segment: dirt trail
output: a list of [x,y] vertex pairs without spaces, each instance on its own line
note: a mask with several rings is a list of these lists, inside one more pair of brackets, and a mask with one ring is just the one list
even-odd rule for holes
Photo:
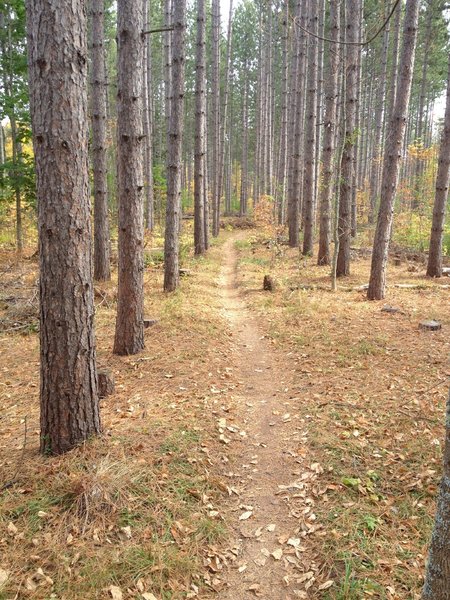
[[[231,454],[235,444],[240,448],[230,462],[230,466],[239,478],[239,498],[234,505],[236,561],[221,578],[228,584],[217,596],[220,600],[238,600],[258,597],[269,600],[287,600],[307,596],[304,591],[305,574],[315,567],[308,555],[306,536],[311,526],[305,526],[304,520],[310,512],[306,502],[308,483],[316,477],[312,471],[303,472],[300,447],[307,441],[299,417],[292,414],[299,399],[293,396],[291,374],[281,362],[284,357],[271,347],[241,297],[237,284],[237,253],[233,244],[237,238],[233,237],[224,245],[224,260],[219,285],[224,317],[228,320],[233,335],[236,375],[241,384],[239,396],[234,398],[233,415],[245,433],[241,440],[231,443]],[[247,519],[238,519],[249,512],[253,514]],[[225,428],[224,435],[232,438]]]

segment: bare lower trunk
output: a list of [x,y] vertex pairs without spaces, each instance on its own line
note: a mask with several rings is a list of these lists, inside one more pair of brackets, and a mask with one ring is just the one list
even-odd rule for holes
[[346,0],[346,42],[350,44],[346,47],[345,90],[345,136],[340,169],[340,194],[338,227],[339,239],[339,251],[336,272],[337,277],[350,275],[351,214],[352,187],[354,183],[353,170],[354,165],[353,156],[357,133],[356,129],[357,79],[357,49],[358,33],[357,22],[353,16],[359,14],[359,0]]
[[413,73],[419,5],[420,0],[407,0],[404,26],[402,54],[401,58],[396,102],[389,128],[389,135],[386,143],[384,155],[380,206],[374,240],[368,295],[368,299],[377,300],[384,298],[385,290],[386,271],[390,238],[393,218],[394,201],[397,188],[400,163],[402,154],[408,107]]
[[315,36],[318,34],[318,3],[313,0],[310,3],[309,29],[312,33],[308,41],[308,67],[306,121],[305,166],[303,188],[304,226],[303,255],[311,255],[313,251],[314,236],[315,208],[315,178],[317,106],[318,53],[318,42]]
[[445,441],[443,461],[443,472],[438,497],[435,521],[430,548],[424,588],[422,598],[424,600],[448,600],[450,587],[450,538],[449,534],[450,528],[450,391],[447,402],[446,417]]
[[30,93],[38,204],[40,277],[40,299],[41,423],[40,448],[43,453],[59,454],[69,450],[100,431],[95,353],[90,208],[88,173],[87,48],[86,31],[86,16],[82,0],[60,5],[56,13],[53,0],[28,0],[27,15]]
[[179,286],[179,231],[181,187],[182,161],[183,102],[184,98],[185,46],[186,12],[186,0],[177,0],[174,5],[173,22],[174,27],[172,49],[172,94],[173,100],[170,109],[168,144],[168,166],[166,220],[166,228],[164,252],[165,259],[164,280],[164,291],[173,291]]
[[143,213],[143,118],[142,109],[143,73],[141,68],[143,61],[143,19],[142,0],[118,0],[118,25],[117,29],[118,51],[117,159],[118,163],[118,290],[117,313],[114,347],[114,353],[121,355],[135,354],[144,348],[143,315],[144,294],[143,285],[143,236],[144,232]]
[[91,0],[92,52],[92,139],[94,206],[94,279],[101,281],[109,280],[111,276],[110,271],[110,245],[107,180],[107,146],[106,141],[107,129],[106,100],[107,92],[106,81],[104,47],[104,0]]
[[[305,36],[303,32],[300,28],[296,28],[295,53],[295,64],[292,78],[291,79],[291,110],[293,111],[291,123],[292,137],[292,144],[289,149],[290,153],[289,181],[288,194],[288,215],[289,245],[292,247],[299,247],[300,214],[301,210],[301,196],[300,198],[302,178],[301,173],[302,168],[301,155],[301,149],[303,137],[303,99],[305,92],[303,85],[303,73],[305,61]],[[301,22],[302,26],[306,25],[305,8],[301,2],[297,2],[296,17]]]
[[[145,189],[145,228],[151,232],[154,227],[154,202],[153,179],[153,126],[152,103],[152,65],[151,38],[147,34],[144,49],[144,123],[145,145],[145,162],[144,167]],[[143,0],[144,21],[147,14],[147,25],[149,28],[150,22],[151,5],[148,0]]]
[[[320,198],[320,231],[318,261],[318,265],[330,265],[331,209],[331,203],[334,184],[333,178],[335,145],[335,136],[337,112],[338,80],[339,54],[330,46],[329,63],[329,72],[325,84],[326,106],[323,145],[323,165],[322,170],[323,174]],[[330,5],[330,17],[331,39],[338,43],[340,32],[340,5],[338,0],[331,0]]]
[[205,9],[204,0],[197,0],[197,39],[196,62],[195,115],[195,146],[194,169],[194,250],[196,255],[204,254],[205,250],[205,233],[204,229],[205,223],[205,188],[204,183],[205,161],[205,131],[206,109],[205,44]]
[[227,37],[226,55],[225,64],[225,84],[223,98],[223,104],[221,114],[221,130],[220,137],[221,143],[219,157],[218,184],[218,198],[222,197],[224,177],[225,177],[225,159],[226,153],[225,134],[227,130],[228,116],[228,100],[230,84],[230,69],[231,55],[232,33],[233,0],[230,0],[229,5],[229,13]]
[[217,237],[219,233],[220,217],[219,174],[220,152],[220,42],[220,4],[219,0],[212,0],[212,92],[212,186],[212,232],[214,237]]
[[442,241],[450,179],[450,55],[449,57],[449,70],[447,86],[446,107],[444,125],[439,153],[439,159],[433,215],[427,271],[427,275],[431,277],[440,277],[442,274]]
[[289,1],[285,0],[284,12],[282,25],[283,29],[282,54],[282,100],[281,115],[280,156],[277,180],[277,195],[276,195],[278,214],[278,224],[284,224],[286,219],[285,210],[286,212],[286,198],[288,143],[288,58],[289,38],[288,33],[289,11]]

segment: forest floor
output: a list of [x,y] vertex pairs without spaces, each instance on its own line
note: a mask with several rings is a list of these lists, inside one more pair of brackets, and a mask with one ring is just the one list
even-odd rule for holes
[[[355,252],[351,276],[340,282],[336,294],[329,290],[328,270],[277,242],[271,231],[250,229],[238,232],[224,231],[205,258],[193,259],[186,235],[182,245],[182,262],[188,272],[176,294],[163,294],[161,239],[149,239],[146,249],[146,315],[159,321],[146,332],[146,350],[134,357],[112,356],[115,309],[115,282],[96,285],[98,363],[114,372],[116,393],[101,401],[104,435],[65,456],[52,459],[38,456],[38,330],[35,259],[17,259],[10,251],[0,251],[0,357],[0,599],[26,598],[71,600],[98,598],[160,600],[191,598],[290,600],[297,598],[344,599],[419,599],[440,471],[444,408],[449,371],[449,282],[426,280],[423,265],[404,258],[399,266],[389,265],[389,285],[386,302],[367,302],[361,286],[367,282],[370,258],[364,251]],[[442,331],[420,331],[419,321],[433,318],[442,322]],[[278,284],[274,292],[262,291],[263,275],[270,274]],[[383,312],[385,303],[400,309],[396,312]]]

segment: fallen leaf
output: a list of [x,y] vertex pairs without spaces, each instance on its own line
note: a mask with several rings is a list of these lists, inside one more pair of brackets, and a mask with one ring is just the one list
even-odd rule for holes
[[109,589],[109,592],[113,600],[123,600],[123,595],[121,590],[119,587],[111,585]]
[[280,560],[283,555],[283,552],[281,548],[279,548],[277,549],[271,553],[272,557],[276,560]]
[[8,533],[13,536],[14,534],[15,536],[18,532],[18,530],[16,526],[11,522],[9,522],[7,528]]
[[268,526],[267,524],[266,530],[270,532],[271,532],[275,531],[276,525],[274,524],[269,524]]
[[239,516],[239,520],[245,520],[249,519],[252,515],[254,513],[251,511],[246,511]]
[[334,581],[333,580],[329,580],[319,586],[318,589],[318,590],[322,591],[327,589],[331,587],[334,583]]
[[144,592],[146,593],[142,593],[142,596],[143,600],[157,600],[156,596],[149,592]]
[[300,538],[290,538],[289,540],[288,538],[287,544],[294,547],[295,548],[299,547],[301,542]]
[[0,568],[0,587],[1,587],[5,584],[9,577],[9,571],[7,571],[3,569]]

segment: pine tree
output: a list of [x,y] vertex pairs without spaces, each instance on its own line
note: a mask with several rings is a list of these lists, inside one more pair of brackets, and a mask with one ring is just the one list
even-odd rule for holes
[[374,239],[368,294],[368,300],[379,300],[384,298],[385,292],[386,271],[390,238],[393,218],[394,200],[397,187],[400,162],[403,146],[414,64],[418,19],[418,15],[420,0],[407,0],[403,34],[402,53],[398,78],[396,101],[389,127],[389,133],[384,152],[380,207]]
[[106,146],[107,130],[106,99],[107,95],[104,46],[104,0],[91,0],[92,54],[92,143],[93,165],[94,217],[94,279],[102,281],[110,280],[110,242],[108,204],[107,173],[107,150]]
[[186,0],[177,0],[174,7],[173,18],[172,57],[172,101],[170,109],[168,140],[168,164],[167,187],[166,222],[164,254],[165,259],[164,280],[164,291],[173,291],[179,286],[179,237],[181,186],[182,164],[183,99],[184,95],[185,49],[186,11]]
[[443,233],[450,180],[450,54],[449,57],[449,70],[447,87],[446,108],[444,122],[444,128],[442,134],[439,155],[439,161],[436,182],[436,188],[433,215],[427,271],[427,276],[434,277],[441,277],[442,273],[442,245]]
[[100,431],[94,335],[94,309],[91,261],[92,257],[88,168],[87,43],[86,34],[87,28],[84,2],[80,0],[58,6],[57,19],[53,0],[27,0],[27,21],[29,45],[29,66],[33,136],[37,182],[39,236],[40,288],[41,431],[40,448],[43,453],[58,454],[68,451]]
[[117,25],[118,54],[117,59],[118,88],[117,105],[117,132],[118,200],[119,207],[118,224],[118,284],[117,313],[114,346],[114,353],[121,355],[135,354],[144,348],[143,314],[144,296],[143,275],[144,271],[143,254],[143,237],[144,233],[143,212],[143,113],[142,109],[143,91],[143,45],[142,41],[143,21],[142,0],[118,0]]

